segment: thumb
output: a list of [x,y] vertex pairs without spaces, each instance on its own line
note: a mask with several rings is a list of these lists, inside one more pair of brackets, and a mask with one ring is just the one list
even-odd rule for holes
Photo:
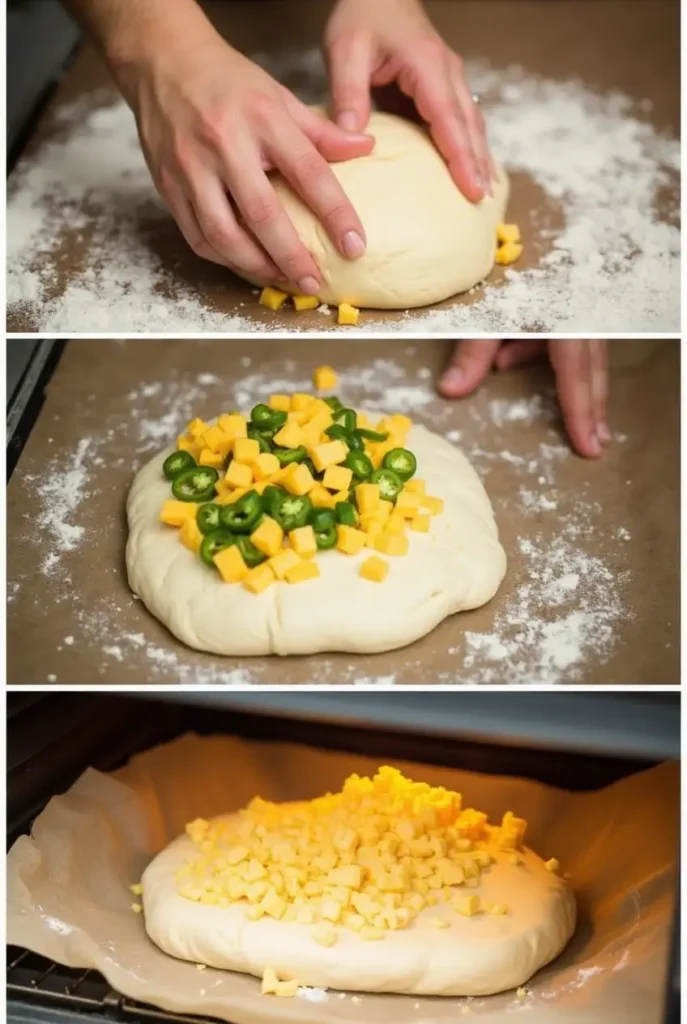
[[467,395],[474,391],[487,375],[492,367],[497,352],[502,343],[501,340],[471,340],[457,342],[448,367],[440,379],[438,386],[440,393],[446,397],[452,398]]
[[368,123],[371,109],[370,84],[371,45],[367,36],[355,33],[340,36],[332,41],[328,48],[328,58],[330,85],[333,109],[333,119],[340,128],[352,132],[364,131]]

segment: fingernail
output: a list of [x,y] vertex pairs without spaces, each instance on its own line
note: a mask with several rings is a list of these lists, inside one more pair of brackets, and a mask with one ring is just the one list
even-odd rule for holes
[[356,259],[363,255],[365,248],[365,244],[361,236],[356,231],[349,231],[343,237],[341,243],[344,254],[350,259]]
[[339,127],[346,131],[354,132],[358,132],[358,117],[356,113],[352,111],[343,111],[338,115],[337,122]]
[[464,373],[459,367],[453,366],[448,369],[441,379],[441,383],[442,387],[448,390],[454,390],[458,389],[463,385],[464,379]]
[[597,456],[602,453],[602,446],[598,436],[595,434],[591,436],[590,445],[590,449],[593,455]]
[[597,435],[602,444],[607,444],[611,442],[612,438],[611,432],[605,421],[600,421],[597,425]]
[[320,285],[318,281],[313,276],[307,276],[298,280],[298,287],[301,293],[305,295],[317,295]]

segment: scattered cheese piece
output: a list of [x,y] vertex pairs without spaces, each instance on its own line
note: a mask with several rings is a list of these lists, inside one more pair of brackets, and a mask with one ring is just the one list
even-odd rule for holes
[[301,562],[301,556],[292,548],[285,548],[269,559],[268,563],[274,574],[278,580],[283,580],[288,570],[293,568]]
[[200,530],[195,518],[187,518],[182,524],[180,532],[180,538],[183,544],[191,551],[195,554],[198,554],[203,540],[203,535]]
[[315,926],[312,930],[312,938],[319,944],[326,947],[332,945],[336,942],[337,938],[336,930],[331,924],[323,922]]
[[556,858],[552,858],[546,862],[545,866],[548,871],[556,873],[560,870],[560,864]]
[[282,480],[282,486],[293,495],[298,496],[302,496],[309,493],[314,487],[316,483],[315,479],[312,475],[308,466],[301,463],[293,463],[289,468],[289,472],[285,474]]
[[429,515],[419,514],[413,517],[410,521],[410,528],[415,531],[429,533],[431,524]]
[[425,494],[421,496],[420,504],[423,509],[427,509],[432,515],[438,515],[444,512],[444,503],[443,499],[431,496]]
[[522,244],[508,242],[496,249],[495,262],[500,265],[508,266],[516,262],[522,254],[523,248]]
[[298,312],[317,308],[319,304],[319,300],[316,296],[294,295],[292,298],[294,307]]
[[337,381],[337,376],[333,368],[327,365],[323,365],[315,369],[313,373],[313,384],[318,391],[330,390],[336,387]]
[[500,245],[508,243],[521,243],[521,234],[518,225],[501,223],[497,225],[496,234],[497,232],[497,239]]
[[299,564],[286,571],[285,576],[286,581],[291,584],[299,583],[320,577],[320,571],[316,562],[311,560],[302,560]]
[[366,534],[362,531],[350,526],[342,525],[337,525],[337,549],[347,554],[354,555],[358,553],[365,545],[366,541]]
[[279,982],[278,974],[270,967],[266,967],[262,975],[261,988],[261,993],[264,995],[275,993]]
[[341,303],[338,308],[338,323],[344,325],[357,325],[359,317],[359,310],[348,303]]
[[274,311],[279,310],[288,297],[286,293],[274,287],[264,287],[260,295],[259,303]]
[[283,427],[274,435],[274,442],[278,447],[295,448],[302,446],[304,442],[303,433],[301,428],[297,423],[287,420]]
[[143,908],[141,904],[137,902],[131,903],[131,908],[134,913],[139,914],[143,913]]
[[280,463],[276,456],[270,452],[262,452],[253,460],[252,465],[253,473],[255,481],[263,481],[265,480],[280,469]]
[[295,979],[289,979],[291,980],[279,982],[276,987],[274,994],[278,997],[287,998],[295,997],[297,994],[299,986],[299,982]]

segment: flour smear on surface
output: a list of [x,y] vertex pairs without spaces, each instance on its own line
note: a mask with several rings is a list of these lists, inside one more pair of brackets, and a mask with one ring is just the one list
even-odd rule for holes
[[[649,103],[635,104],[620,93],[596,94],[578,80],[558,81],[536,78],[517,66],[497,71],[481,64],[468,67],[471,85],[483,98],[494,152],[509,172],[526,176],[540,188],[544,202],[530,213],[534,233],[547,250],[532,270],[507,269],[503,285],[487,286],[479,301],[410,313],[393,322],[362,316],[359,331],[429,332],[542,330],[547,331],[674,331],[679,329],[680,235],[677,226],[680,145],[648,124]],[[132,116],[125,104],[99,95],[58,111],[59,133],[19,167],[12,178],[7,217],[8,253],[8,309],[28,315],[38,332],[230,332],[284,330],[283,322],[275,318],[273,328],[251,318],[255,295],[248,289],[240,312],[229,315],[204,305],[192,284],[164,266],[148,243],[156,232],[175,230],[153,188],[139,148]],[[253,56],[308,101],[322,100],[325,79],[319,53],[299,51],[275,57]],[[74,235],[81,253],[65,284],[60,256],[62,241]],[[336,330],[333,312],[324,308],[321,330]],[[675,196],[663,219],[657,211],[658,197]]]
[[[454,429],[456,405],[437,399],[427,367],[410,382],[401,365],[381,359],[340,375],[339,392],[343,399],[379,413],[405,412],[459,446],[473,463],[490,491],[490,474],[510,473],[515,483],[504,500],[492,494],[497,520],[520,523],[516,550],[508,551],[510,566],[503,589],[493,601],[493,621],[488,633],[467,632],[457,615],[447,659],[456,665],[437,676],[437,683],[564,683],[584,680],[586,668],[605,662],[617,648],[619,627],[632,615],[625,598],[629,574],[612,568],[596,553],[604,537],[615,554],[629,547],[631,532],[623,522],[608,523],[599,504],[583,486],[573,498],[560,488],[560,472],[571,455],[554,428],[555,404],[552,393],[509,402],[489,398],[487,387],[462,406],[467,422],[463,430]],[[29,543],[39,521],[46,532],[37,569],[56,603],[71,606],[73,618],[64,646],[86,645],[99,672],[129,659],[144,660],[150,681],[241,686],[270,683],[273,660],[249,670],[238,660],[203,657],[201,667],[187,661],[183,652],[150,641],[144,633],[149,614],[122,584],[120,564],[110,567],[112,599],[80,594],[75,573],[88,563],[89,546],[96,549],[103,527],[100,501],[93,509],[94,474],[107,465],[124,471],[123,480],[175,437],[201,404],[247,409],[273,392],[310,389],[310,380],[297,377],[295,365],[286,361],[279,376],[262,372],[244,356],[241,375],[223,392],[220,380],[208,374],[144,382],[122,399],[121,409],[71,451],[56,452],[39,474],[24,477],[31,501],[32,515],[26,518],[23,542]],[[346,666],[324,656],[317,657],[318,682],[387,687],[402,681],[403,674],[374,676],[353,660]],[[411,647],[398,653],[409,672],[417,675],[421,667]],[[11,580],[10,600],[36,582],[28,578]],[[140,609],[141,630],[130,631],[132,602]],[[164,414],[150,416],[151,395]],[[131,450],[131,458],[117,456],[111,446]],[[120,507],[124,494],[116,491],[113,502]],[[55,655],[55,671],[59,673],[59,648]]]

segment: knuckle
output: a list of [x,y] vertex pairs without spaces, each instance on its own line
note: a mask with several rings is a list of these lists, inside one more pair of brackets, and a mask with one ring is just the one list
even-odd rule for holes
[[314,153],[305,152],[298,155],[294,160],[293,166],[295,175],[299,183],[303,188],[308,189],[317,187],[322,181],[326,179],[328,172],[327,166],[323,160]]
[[198,123],[196,130],[199,139],[205,144],[213,149],[217,149],[221,147],[227,135],[227,123],[223,111],[216,109],[205,111]]
[[244,217],[248,225],[254,228],[258,228],[273,223],[277,216],[277,206],[275,201],[269,195],[258,195],[250,198],[246,203],[244,210]]
[[440,36],[433,33],[418,40],[417,45],[417,50],[425,56],[435,60],[441,60],[444,58],[446,47]]
[[266,127],[273,124],[278,115],[278,107],[274,97],[268,93],[258,91],[250,98],[249,108],[252,118],[259,127]]
[[325,225],[334,229],[339,226],[344,227],[343,221],[346,225],[351,219],[352,210],[349,205],[344,201],[339,201],[332,204],[324,213]]
[[206,241],[211,247],[217,251],[223,251],[231,250],[235,242],[235,234],[225,222],[218,220],[207,220],[203,226]]

